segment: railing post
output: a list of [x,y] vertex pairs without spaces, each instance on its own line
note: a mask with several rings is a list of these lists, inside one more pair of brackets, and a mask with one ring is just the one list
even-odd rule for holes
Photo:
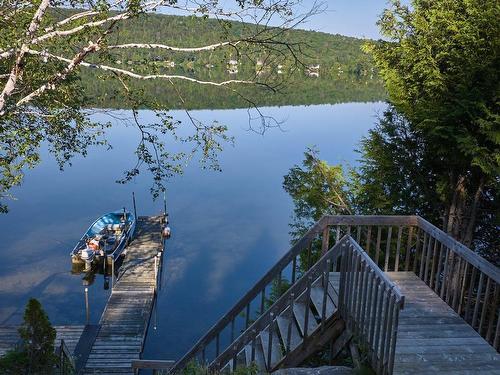
[[328,252],[329,248],[329,227],[327,224],[323,230],[322,241],[322,250],[321,254],[322,256],[326,254]]
[[234,333],[235,323],[235,319],[233,319],[235,318],[231,319],[231,332],[230,341],[233,342],[234,340]]
[[310,307],[309,309],[310,299],[311,285],[312,279],[311,281],[311,276],[308,276],[307,281],[307,287],[305,295],[305,304],[304,302],[305,307],[304,328],[304,333],[303,338],[305,342],[308,337],[309,315]]
[[392,226],[389,226],[388,231],[386,245],[386,250],[384,266],[384,270],[386,273],[389,269],[389,262],[391,250],[392,234]]
[[137,223],[137,212],[136,203],[135,194],[136,193],[132,192],[133,201],[134,215],[135,222]]
[[406,251],[405,258],[405,271],[409,271],[410,261],[410,256],[412,245],[413,230],[414,230],[413,226],[410,226],[408,235]]
[[[246,308],[246,312],[245,329],[249,327],[250,323],[250,303],[248,303]],[[278,294],[279,292],[279,287],[278,289]]]
[[331,260],[327,258],[326,265],[326,271],[323,271],[322,275],[323,277],[323,287],[324,291],[323,292],[322,307],[321,316],[322,330],[324,331],[326,324],[325,325],[326,317],[326,312],[327,300],[328,296],[329,282],[328,278],[329,274]]
[[286,342],[286,350],[285,348],[286,353],[290,353],[291,344],[291,340],[292,324],[294,324],[294,312],[293,314],[294,306],[294,300],[295,296],[293,292],[290,295],[290,303],[289,307],[290,311],[290,317],[288,325],[287,335]]
[[256,349],[255,347],[256,343],[255,344],[257,333],[255,329],[252,330],[252,334],[253,340],[252,338],[251,355],[251,361],[252,363],[255,361]]
[[113,256],[109,257],[111,258],[111,291],[113,291],[114,285],[115,284],[114,281],[115,271],[114,258]]
[[60,345],[59,360],[59,364],[60,374],[64,374],[64,363],[63,354],[64,356],[63,349],[63,342],[62,339]]
[[269,352],[265,353],[267,357],[268,372],[271,372],[272,366],[272,362],[271,364],[272,358],[272,347],[273,333],[273,329],[274,313],[270,312],[270,319],[268,337],[268,351]]

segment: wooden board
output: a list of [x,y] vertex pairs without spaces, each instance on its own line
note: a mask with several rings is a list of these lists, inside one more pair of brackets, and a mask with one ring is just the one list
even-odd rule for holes
[[394,369],[394,375],[454,374],[458,375],[473,374],[500,374],[500,355],[470,326],[437,295],[413,272],[388,272],[389,276],[399,287],[406,298],[405,307],[400,313]]
[[[60,344],[61,339],[63,339],[71,353],[73,353],[82,333],[85,327],[81,325],[68,325],[64,326],[54,326],[56,333],[55,348]],[[18,331],[19,326],[0,326],[0,356],[4,355],[9,350],[13,349],[20,339]]]

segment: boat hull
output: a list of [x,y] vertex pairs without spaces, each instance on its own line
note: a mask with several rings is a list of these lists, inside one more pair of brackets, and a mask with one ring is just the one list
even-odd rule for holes
[[[136,225],[135,218],[130,212],[115,212],[106,214],[97,219],[88,229],[74,248],[70,254],[73,263],[94,263],[101,262],[105,259],[109,264],[117,259],[121,254],[133,237]],[[100,243],[96,238],[102,239],[104,233],[110,230],[116,230],[120,230],[120,235],[112,236],[114,240],[112,248],[108,249],[105,245],[101,248],[98,247],[91,250],[89,247],[89,242]],[[93,257],[88,251],[94,251]],[[110,239],[108,236],[106,240]]]

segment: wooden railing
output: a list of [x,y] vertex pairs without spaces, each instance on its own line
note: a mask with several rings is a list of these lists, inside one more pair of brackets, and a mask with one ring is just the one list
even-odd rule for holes
[[416,242],[414,248],[417,266],[414,271],[450,306],[488,342],[498,351],[500,350],[500,314],[499,310],[500,290],[500,269],[487,261],[422,218],[418,217],[418,230]]
[[[451,307],[489,343],[498,351],[500,350],[500,269],[495,266],[444,232],[422,218],[417,216],[327,216],[326,222],[329,229],[324,232],[323,237],[328,236],[336,241],[349,233],[383,271],[413,271],[439,296]],[[324,238],[322,243],[328,243],[329,239]]]
[[[319,331],[323,331],[328,320],[326,314],[327,302],[329,287],[329,275],[333,268],[342,248],[345,248],[351,239],[347,236],[334,246],[298,280],[263,314],[244,332],[220,355],[208,366],[209,372],[218,373],[229,361],[233,372],[238,366],[237,356],[248,344],[251,348],[251,362],[255,361],[256,348],[259,333],[266,331],[269,351],[264,354],[266,364],[272,363],[271,343],[275,341],[280,342],[279,337],[275,336],[278,331],[276,318],[286,310],[290,312],[294,310],[294,304],[301,300],[309,301],[312,286],[318,282],[322,284],[323,295],[321,308],[318,309],[321,317],[314,331],[310,331],[311,322],[316,318],[309,316],[309,308],[305,309],[305,314],[299,324],[303,329],[304,335],[301,339],[305,340]],[[291,327],[289,326],[285,343],[282,348],[283,360],[292,350],[290,343],[291,337]],[[270,372],[280,366],[278,362],[266,370]],[[294,324],[292,316],[289,321],[289,325]]]
[[272,291],[280,290],[285,283],[292,285],[315,263],[321,253],[325,255],[331,244],[339,242],[345,235],[351,236],[382,271],[410,271],[414,272],[493,346],[499,351],[500,341],[499,297],[500,273],[499,269],[442,231],[418,216],[325,216],[316,223],[214,326],[177,362],[172,371],[176,372],[186,366],[188,362],[195,360],[203,364],[209,364],[231,345],[236,337],[268,310],[273,299]]
[[[172,371],[176,372],[186,366],[190,361],[195,360],[202,364],[210,363],[222,353],[234,340],[239,334],[248,328],[251,322],[266,312],[273,297],[273,291],[280,290],[285,282],[293,285],[300,276],[312,266],[312,246],[314,241],[319,239],[321,234],[326,226],[326,218],[322,218],[319,222],[314,225],[242,298],[194,345],[192,349],[177,362]],[[305,259],[302,265],[299,259]]]
[[355,334],[367,349],[372,368],[376,370],[376,374],[392,374],[394,362],[399,314],[404,305],[404,297],[394,283],[380,269],[368,255],[352,238],[348,236],[349,240],[342,248],[340,263],[339,308],[341,317],[345,320],[347,328]]
[[76,374],[76,368],[74,359],[71,353],[66,345],[64,340],[61,340],[60,345],[56,349],[56,356],[58,357],[58,361],[57,365],[56,374],[61,375],[69,375]]

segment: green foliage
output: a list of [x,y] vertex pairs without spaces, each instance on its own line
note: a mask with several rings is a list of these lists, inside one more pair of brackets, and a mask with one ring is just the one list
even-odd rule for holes
[[[182,371],[182,375],[201,375],[216,374],[216,373],[208,371],[207,367],[203,366],[195,361],[190,361],[187,365]],[[231,374],[238,375],[257,375],[259,372],[257,365],[255,363],[248,366],[241,366],[237,367],[235,371]]]
[[[500,252],[499,242],[490,236],[499,228],[500,148],[499,95],[500,37],[500,8],[495,0],[474,1],[464,0],[452,0],[434,1],[414,0],[410,8],[395,0],[378,21],[386,40],[377,44],[369,43],[366,48],[372,54],[387,89],[392,108],[381,121],[377,132],[372,132],[363,144],[362,153],[365,158],[361,178],[364,203],[377,196],[378,209],[385,212],[414,210],[428,216],[436,222],[441,221],[443,229],[467,245],[492,254]],[[398,167],[404,172],[397,176]],[[409,191],[415,185],[415,192]]]
[[284,277],[276,278],[272,281],[270,294],[265,300],[265,310],[269,309],[284,293],[289,289],[291,285],[289,280]]
[[41,305],[37,300],[33,298],[29,300],[25,310],[24,321],[19,329],[19,333],[21,338],[21,345],[14,351],[8,352],[5,356],[0,359],[0,368],[3,374],[36,374],[40,375],[51,374],[56,363],[56,357],[54,354],[54,342],[56,335],[56,331],[51,325],[49,320]]
[[379,22],[382,32],[391,41],[369,45],[369,50],[373,55],[387,88],[391,104],[438,146],[433,148],[437,157],[447,157],[450,150],[454,150],[456,163],[465,162],[467,166],[477,167],[487,175],[499,174],[500,156],[499,102],[500,30],[500,8],[495,0],[478,1],[458,0],[447,0],[436,2],[415,0],[411,10],[397,1],[392,2],[392,8],[385,11]]
[[12,350],[7,352],[4,356],[0,357],[0,368],[1,374],[8,375],[16,375],[23,374],[28,365],[27,353],[24,351],[16,350]]
[[334,166],[330,166],[324,161],[320,160],[318,151],[314,148],[308,148],[304,154],[305,157],[301,166],[297,165],[291,168],[288,174],[284,176],[283,187],[286,192],[290,195],[294,202],[294,208],[293,223],[291,224],[292,232],[292,241],[296,241],[308,230],[311,225],[317,221],[324,215],[346,214],[351,212],[351,198],[346,187],[346,180],[343,169],[340,165]]
[[28,302],[24,316],[24,321],[19,330],[20,335],[23,342],[23,349],[26,353],[28,364],[28,373],[40,373],[38,374],[50,373],[55,363],[54,346],[54,342],[56,335],[56,331],[51,325],[47,315],[38,301],[32,298]]
[[[339,165],[330,166],[327,162],[320,159],[318,150],[314,148],[308,148],[304,154],[304,159],[301,166],[296,165],[289,170],[288,174],[284,176],[283,187],[293,200],[294,204],[294,213],[292,218],[290,235],[292,244],[299,240],[315,222],[325,215],[352,214],[353,198],[350,191],[349,181],[346,177],[343,167]],[[315,238],[307,250],[300,253],[298,267],[299,274],[305,272],[321,257],[321,240]]]
[[390,214],[411,215],[416,214],[424,216],[429,220],[435,221],[439,219],[439,213],[442,208],[439,202],[439,195],[436,189],[436,175],[428,168],[436,160],[426,151],[426,145],[419,132],[412,131],[411,126],[407,119],[389,107],[379,119],[377,124],[361,142],[361,147],[359,151],[361,155],[360,166],[353,174],[352,192],[355,196],[356,212],[363,214]]

